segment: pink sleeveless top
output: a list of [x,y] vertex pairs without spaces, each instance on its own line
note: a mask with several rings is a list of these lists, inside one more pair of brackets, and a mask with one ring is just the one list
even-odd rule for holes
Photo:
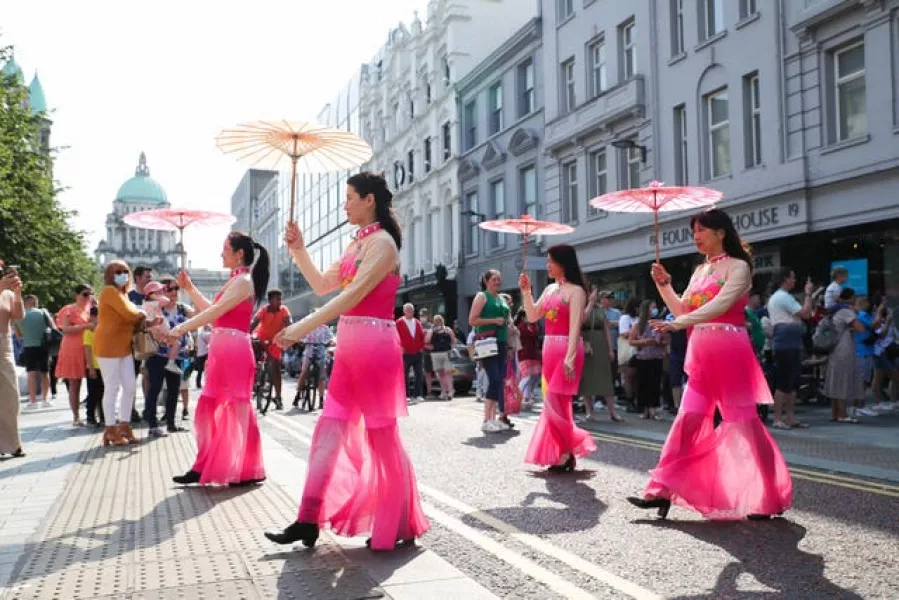
[[[241,302],[233,308],[216,319],[213,323],[213,328],[227,328],[249,333],[250,326],[254,309],[254,302],[252,297]],[[248,270],[239,269],[232,271],[231,278]],[[216,302],[223,296],[221,291],[215,297],[213,302]]]
[[[377,286],[354,307],[346,312],[346,316],[367,316],[382,319],[393,320],[396,295],[400,282],[400,276],[396,273],[391,273],[379,282]],[[346,250],[342,257],[340,267],[341,288],[346,288],[354,279],[361,261],[358,258],[359,251],[358,244],[352,243]]]
[[545,322],[545,334],[567,336],[569,332],[570,324],[570,306],[568,301],[564,299],[561,288],[557,286],[555,290],[547,296],[542,307],[544,312]]
[[[688,312],[692,312],[712,300],[721,290],[725,284],[726,280],[720,273],[713,273],[697,278],[689,288],[686,300],[688,307]],[[745,314],[745,308],[748,302],[748,293],[736,300],[732,306],[723,314],[710,320],[709,323],[725,323],[741,327],[745,326],[746,319]]]

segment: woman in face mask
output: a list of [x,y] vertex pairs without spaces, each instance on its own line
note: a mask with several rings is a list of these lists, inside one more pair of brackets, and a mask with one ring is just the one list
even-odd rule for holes
[[654,331],[649,322],[659,314],[654,301],[646,299],[642,303],[639,310],[638,322],[630,329],[630,343],[636,350],[637,398],[638,407],[643,413],[641,418],[656,420],[660,419],[656,412],[660,404],[661,380],[665,350],[669,341],[669,335]]
[[[132,283],[131,271],[124,261],[114,260],[109,263],[104,272],[104,287],[99,297],[99,315],[94,337],[93,351],[100,365],[105,387],[102,403],[105,422],[104,445],[121,445],[139,442],[135,438],[128,422],[132,411],[136,386],[132,348],[132,341],[135,330],[144,325],[151,326],[157,323],[145,323],[146,315],[129,300],[128,293]],[[119,420],[120,424],[116,425],[116,398],[120,398]]]

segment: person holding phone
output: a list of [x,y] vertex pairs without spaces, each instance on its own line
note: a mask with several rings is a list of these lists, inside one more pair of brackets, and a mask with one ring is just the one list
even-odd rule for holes
[[15,268],[3,269],[4,263],[0,259],[0,454],[6,454],[16,457],[24,457],[18,429],[19,399],[18,378],[16,374],[14,357],[10,334],[10,322],[21,320],[25,316],[24,301],[22,295],[22,282]]

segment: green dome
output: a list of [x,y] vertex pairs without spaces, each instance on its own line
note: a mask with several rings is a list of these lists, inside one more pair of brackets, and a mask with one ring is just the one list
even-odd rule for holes
[[145,204],[168,204],[166,192],[160,184],[150,177],[145,155],[142,151],[134,177],[126,181],[119,189],[116,195],[117,201]]
[[3,66],[2,72],[4,76],[8,76],[12,75],[15,76],[20,84],[24,83],[24,77],[21,69],[15,60],[14,56],[11,56],[8,62]]
[[30,97],[29,103],[32,114],[43,113],[47,113],[47,106],[44,92],[36,71],[34,77],[29,87]]

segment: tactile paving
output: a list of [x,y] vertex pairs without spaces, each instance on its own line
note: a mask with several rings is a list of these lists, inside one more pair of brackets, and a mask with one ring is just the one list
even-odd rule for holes
[[72,471],[63,495],[42,524],[41,530],[20,559],[4,600],[108,598],[159,599],[259,599],[263,598],[341,600],[379,598],[386,596],[363,570],[353,565],[341,549],[323,533],[314,549],[277,547],[262,536],[265,529],[287,523],[296,510],[296,501],[272,483],[254,488],[180,488],[171,484],[171,475],[185,471],[195,453],[192,436],[181,434],[130,447],[109,449],[99,446],[99,436]]

